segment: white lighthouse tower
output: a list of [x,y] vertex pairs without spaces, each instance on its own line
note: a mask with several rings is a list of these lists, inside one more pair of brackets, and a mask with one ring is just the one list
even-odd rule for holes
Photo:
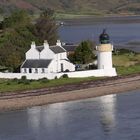
[[102,34],[100,35],[99,39],[100,43],[97,47],[96,49],[97,49],[98,65],[98,69],[100,69],[104,70],[105,76],[115,76],[117,75],[116,70],[117,69],[113,68],[112,63],[112,56],[113,46],[110,42],[110,38],[108,34],[107,34],[105,29],[104,29]]

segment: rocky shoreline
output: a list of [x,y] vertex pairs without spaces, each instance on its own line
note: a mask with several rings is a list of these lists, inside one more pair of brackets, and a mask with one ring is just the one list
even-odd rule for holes
[[84,99],[89,98],[111,94],[115,94],[124,93],[122,92],[138,89],[140,89],[140,74],[135,74],[137,75],[121,76],[109,78],[108,78],[101,80],[85,82],[83,82],[79,84],[73,84],[62,86],[47,88],[35,90],[18,92],[5,93],[0,95],[0,111],[7,111],[12,110],[23,109],[29,107],[37,106],[55,103],[76,100]]

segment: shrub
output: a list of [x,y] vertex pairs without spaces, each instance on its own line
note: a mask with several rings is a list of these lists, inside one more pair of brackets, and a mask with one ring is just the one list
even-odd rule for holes
[[22,76],[20,80],[19,78],[18,82],[17,80],[18,84],[26,84],[24,85],[30,84],[30,80],[27,79],[26,76]]
[[22,76],[21,79],[22,80],[26,80],[27,79],[26,76]]
[[43,83],[49,82],[49,79],[45,78],[39,79],[39,81]]
[[55,78],[56,79],[58,79],[56,75]]
[[69,78],[67,74],[64,74],[60,77],[65,78]]

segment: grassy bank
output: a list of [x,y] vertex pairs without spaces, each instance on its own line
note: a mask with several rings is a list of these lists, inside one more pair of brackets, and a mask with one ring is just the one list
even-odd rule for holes
[[1,79],[0,82],[0,92],[15,91],[29,90],[43,88],[48,87],[61,86],[59,85],[74,84],[79,83],[84,81],[88,81],[101,79],[103,78],[89,77],[87,78],[62,78],[53,80],[41,79],[36,81],[34,80],[19,80],[15,79],[13,80]]
[[114,67],[116,67],[118,75],[125,75],[139,73],[140,71],[140,54],[136,54],[132,52],[125,52],[121,53],[117,55],[113,55],[113,63]]

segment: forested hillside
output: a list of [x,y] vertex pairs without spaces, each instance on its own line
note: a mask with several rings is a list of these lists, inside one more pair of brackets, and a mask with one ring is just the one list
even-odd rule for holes
[[28,10],[31,14],[35,12],[37,12],[37,13],[42,10],[48,8],[50,8],[54,10],[59,13],[66,13],[89,14],[97,15],[114,14],[140,14],[140,0],[0,0],[0,12],[1,14],[6,13],[8,13],[17,8],[22,9]]

